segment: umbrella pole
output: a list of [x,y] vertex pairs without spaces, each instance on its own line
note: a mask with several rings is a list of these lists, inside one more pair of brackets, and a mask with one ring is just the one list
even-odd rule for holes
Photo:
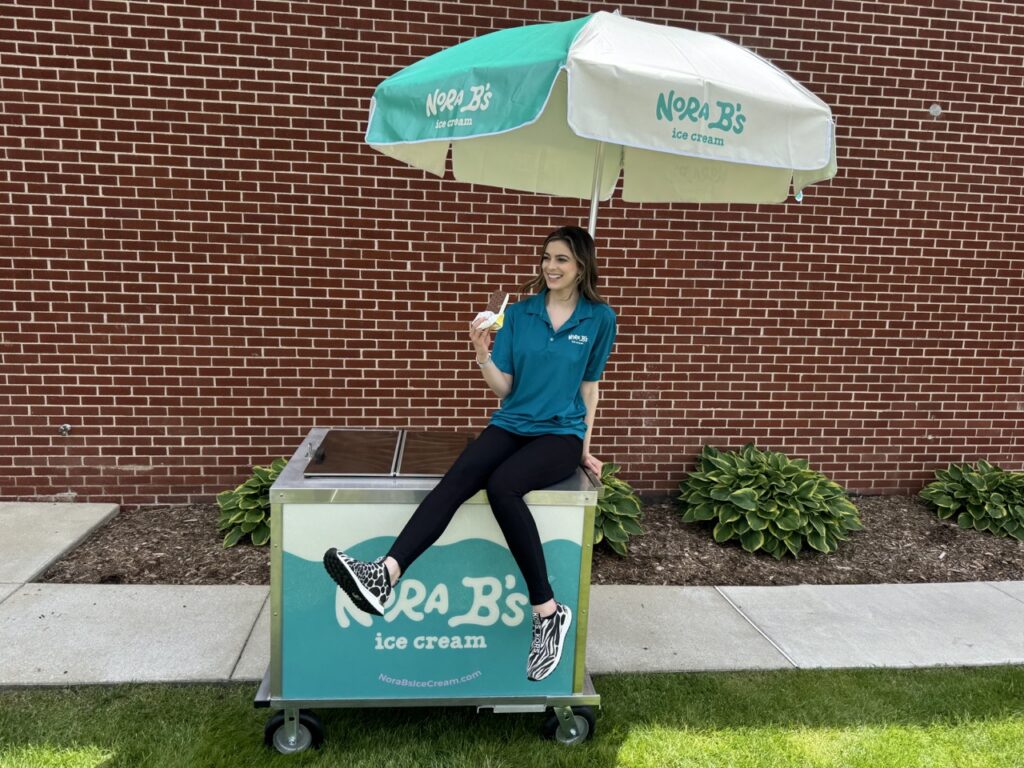
[[588,232],[595,239],[598,206],[603,166],[603,158],[605,145],[604,142],[598,142],[597,146],[593,176],[591,200],[589,217]]

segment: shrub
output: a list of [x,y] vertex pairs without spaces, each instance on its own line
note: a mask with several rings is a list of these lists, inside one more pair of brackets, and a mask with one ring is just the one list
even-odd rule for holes
[[217,495],[216,500],[220,509],[219,530],[228,530],[222,544],[226,548],[234,546],[245,536],[249,534],[252,544],[259,546],[266,545],[270,538],[270,505],[269,490],[274,481],[287,464],[287,458],[279,458],[269,467],[255,466],[253,476],[232,490],[227,490]]
[[642,516],[642,505],[634,490],[629,484],[614,476],[622,469],[619,465],[608,463],[602,465],[601,479],[604,491],[598,503],[595,519],[594,544],[605,541],[612,550],[623,557],[628,554],[627,543],[630,535],[639,535],[644,532],[639,523]]
[[936,480],[926,486],[918,495],[933,506],[941,519],[955,518],[961,528],[988,532],[999,537],[1012,536],[1024,542],[1024,472],[1007,472],[980,459],[976,466],[951,464],[946,470],[935,470]]
[[707,445],[697,459],[697,468],[680,484],[683,522],[714,522],[713,537],[719,544],[737,538],[745,550],[752,552],[763,550],[779,560],[788,553],[796,558],[805,545],[824,553],[835,551],[840,541],[848,539],[848,532],[862,530],[858,510],[848,499],[843,489],[823,475],[810,469],[806,460],[791,460],[781,453],[763,451],[748,443],[741,451],[724,453]]

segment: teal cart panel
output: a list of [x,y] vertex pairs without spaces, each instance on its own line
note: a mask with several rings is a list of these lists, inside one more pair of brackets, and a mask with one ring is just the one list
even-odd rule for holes
[[581,594],[586,595],[590,586],[580,584],[580,566],[583,549],[584,507],[568,505],[530,505],[542,539],[550,581],[557,600],[572,608],[574,619],[559,666],[547,679],[536,683],[526,680],[526,661],[531,639],[531,612],[526,585],[487,504],[463,505],[442,537],[403,574],[382,618],[360,612],[326,574],[321,558],[332,546],[362,560],[383,556],[416,507],[408,503],[286,503],[281,506],[281,626],[279,648],[282,699],[307,701],[349,699],[360,700],[467,698],[567,695],[573,692],[576,640]]

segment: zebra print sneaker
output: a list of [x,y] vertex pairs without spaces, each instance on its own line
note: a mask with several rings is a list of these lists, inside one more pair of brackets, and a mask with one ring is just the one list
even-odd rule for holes
[[393,591],[390,577],[382,557],[370,563],[358,561],[331,547],[324,555],[324,564],[328,574],[349,597],[355,606],[365,612],[377,615],[384,615],[384,606]]
[[564,645],[572,620],[572,612],[568,606],[558,604],[555,611],[551,616],[543,618],[537,613],[533,613],[532,641],[527,666],[527,678],[532,681],[540,681],[550,675],[559,663]]

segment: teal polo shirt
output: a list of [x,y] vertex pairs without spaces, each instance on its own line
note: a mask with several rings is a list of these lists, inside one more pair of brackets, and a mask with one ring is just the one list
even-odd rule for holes
[[506,308],[503,327],[497,332],[491,354],[494,366],[513,377],[512,389],[491,418],[490,423],[513,433],[524,435],[553,434],[574,434],[583,439],[586,434],[586,408],[580,389],[582,381],[599,381],[616,336],[616,315],[610,305],[592,302],[581,295],[571,316],[555,333],[545,307],[547,288],[539,293]]

